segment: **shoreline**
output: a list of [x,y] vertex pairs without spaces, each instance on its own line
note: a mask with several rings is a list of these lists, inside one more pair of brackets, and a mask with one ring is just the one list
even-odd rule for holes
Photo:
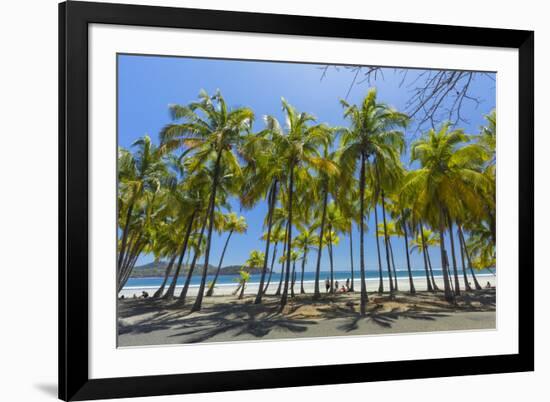
[[[124,287],[118,294],[120,298],[123,294],[125,298],[132,298],[134,294],[138,297],[144,290],[151,296],[160,286],[137,286],[135,287]],[[238,285],[237,283],[216,284],[214,296],[230,296],[234,292]],[[478,281],[483,288],[487,284],[485,283],[490,282],[492,287],[496,285],[497,278],[496,274],[477,274]],[[378,292],[379,278],[369,278],[365,280],[368,293]],[[416,291],[427,291],[426,277],[413,277],[414,284]],[[409,292],[409,277],[397,279],[399,291]],[[259,283],[248,283],[243,294],[247,295],[256,294],[258,291]],[[306,293],[313,293],[315,281],[304,281],[304,289]],[[189,285],[188,296],[194,297],[198,294],[199,284]],[[267,294],[276,292],[279,283],[271,281]],[[434,276],[435,282],[440,289],[443,289],[443,276]],[[355,278],[354,283],[354,287],[356,292],[360,290],[360,279]],[[389,280],[384,277],[384,289],[387,293],[389,289]],[[300,282],[296,281],[294,289],[296,293],[300,293]],[[177,285],[175,293],[177,298],[183,287],[182,285]],[[324,293],[325,287],[323,278],[320,282],[321,293]],[[461,274],[459,279],[462,290],[464,287],[464,282]],[[345,285],[345,280],[338,280],[340,286]],[[473,287],[473,280],[469,274],[471,286]]]

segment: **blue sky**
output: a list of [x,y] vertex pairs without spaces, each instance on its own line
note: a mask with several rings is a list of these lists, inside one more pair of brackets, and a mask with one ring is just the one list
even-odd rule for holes
[[[126,55],[118,55],[118,141],[120,146],[129,148],[134,140],[147,133],[157,144],[159,130],[170,121],[168,106],[175,103],[186,104],[196,99],[200,90],[205,89],[209,94],[220,89],[229,106],[249,106],[256,112],[255,130],[263,128],[262,115],[271,114],[282,120],[281,97],[286,99],[299,110],[313,114],[321,122],[337,126],[345,125],[339,100],[346,96],[354,75],[352,71],[342,68],[329,70],[327,76],[322,79],[321,65],[286,63]],[[237,202],[233,202],[233,210],[246,218],[249,229],[245,235],[233,235],[223,265],[243,264],[252,248],[264,251],[265,245],[259,239],[264,230],[261,225],[267,210],[265,202],[248,211],[241,211]],[[469,123],[460,125],[469,133],[477,133],[484,122],[483,116],[495,107],[495,81],[487,77],[480,77],[472,82],[472,92],[483,100],[481,104],[465,103],[463,113]],[[403,111],[410,94],[408,88],[400,87],[401,77],[394,69],[388,69],[370,84],[378,90],[378,99]],[[349,270],[349,238],[341,237],[340,244],[335,247],[335,270]],[[376,245],[372,229],[366,236],[366,268],[371,270],[377,269]],[[395,238],[392,242],[397,269],[406,269],[406,260],[403,239]],[[351,103],[359,103],[370,87],[366,82],[352,88],[347,100]],[[216,265],[226,236],[214,235],[213,240],[211,262]],[[423,269],[423,261],[420,255],[413,253],[411,261],[414,269]],[[357,270],[359,258],[358,234],[354,232],[354,262]],[[440,267],[438,249],[431,250],[433,267]],[[315,258],[311,254],[305,269],[309,271],[314,269]],[[152,261],[152,256],[142,255],[137,265]],[[322,262],[322,269],[329,269],[328,257],[325,252]],[[412,130],[404,134],[409,142],[416,134]],[[409,81],[419,71],[412,70],[408,76]],[[374,215],[369,222],[369,227],[374,229]],[[403,160],[408,164],[408,155],[403,155]]]

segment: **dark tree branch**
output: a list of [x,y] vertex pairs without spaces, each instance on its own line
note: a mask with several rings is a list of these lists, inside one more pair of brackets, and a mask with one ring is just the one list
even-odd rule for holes
[[[413,119],[417,132],[425,129],[427,124],[434,128],[445,121],[449,121],[452,125],[456,125],[468,122],[464,116],[465,103],[475,104],[476,109],[484,100],[472,92],[472,82],[478,77],[486,77],[495,80],[493,75],[485,72],[438,70],[423,70],[411,78],[409,73],[410,69],[400,68],[393,68],[394,73],[401,74],[399,87],[405,87],[409,93],[405,108],[405,112]],[[345,97],[346,101],[353,88],[366,82],[370,85],[380,77],[384,80],[384,68],[373,66],[346,66],[345,69],[353,73],[353,77],[347,90]],[[337,66],[327,65],[320,68],[322,72],[321,80],[326,78],[331,67],[339,71]]]

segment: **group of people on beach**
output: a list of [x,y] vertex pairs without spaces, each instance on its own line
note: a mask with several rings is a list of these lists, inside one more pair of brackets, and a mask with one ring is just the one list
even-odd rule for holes
[[[345,293],[350,291],[350,283],[351,283],[349,278],[347,278],[345,283],[346,284],[339,288],[339,284],[338,280],[334,281],[334,288],[337,293]],[[331,289],[331,282],[328,276],[325,280],[325,284],[326,292],[327,294]]]
[[[139,297],[134,293],[132,298],[135,299],[139,298],[140,299],[147,299],[149,297],[149,293],[145,291],[142,291],[141,295]],[[125,297],[126,296],[122,295],[118,298],[121,299],[125,299]]]

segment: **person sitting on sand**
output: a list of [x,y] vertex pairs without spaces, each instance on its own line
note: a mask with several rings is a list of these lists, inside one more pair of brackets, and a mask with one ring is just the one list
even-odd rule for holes
[[348,291],[346,287],[344,286],[343,286],[337,291],[340,293],[346,293]]
[[141,297],[145,299],[149,297],[149,296],[148,292],[144,291],[142,291],[142,295]]
[[125,297],[126,296],[122,295],[121,294],[120,299],[124,299]]
[[133,295],[133,299],[136,299],[137,297],[135,293]]
[[328,276],[325,281],[326,292],[328,293],[328,292],[330,288],[330,282]]
[[486,289],[490,289],[491,287],[491,285],[489,281],[488,281],[485,287]]

